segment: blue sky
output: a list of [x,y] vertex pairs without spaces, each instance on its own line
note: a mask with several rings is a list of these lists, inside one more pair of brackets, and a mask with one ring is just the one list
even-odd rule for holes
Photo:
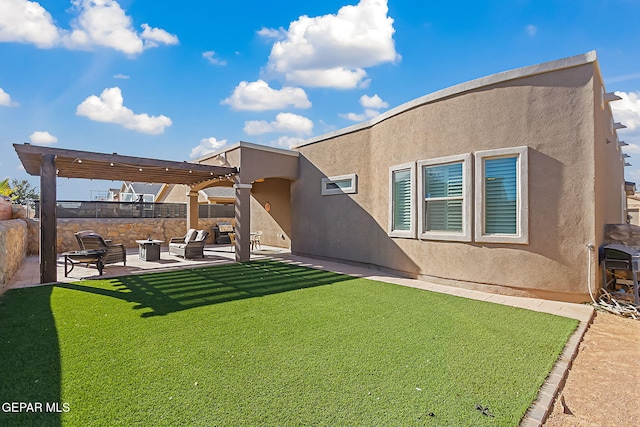
[[[398,105],[440,89],[494,73],[596,50],[608,91],[616,91],[624,100],[611,103],[616,119],[629,126],[618,135],[630,145],[625,149],[633,166],[626,168],[626,180],[640,181],[640,0],[557,0],[465,1],[353,0],[309,2],[283,0],[278,2],[192,0],[185,2],[154,0],[0,0],[0,178],[26,179],[39,188],[39,178],[26,175],[11,144],[27,142],[55,147],[184,161],[241,141],[287,148],[308,138],[361,122]],[[120,182],[58,179],[58,200],[89,199],[92,191],[118,187]]]

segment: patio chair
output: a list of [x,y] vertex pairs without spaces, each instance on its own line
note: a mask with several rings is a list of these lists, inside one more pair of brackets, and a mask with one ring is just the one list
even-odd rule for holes
[[169,245],[169,253],[173,255],[180,256],[186,259],[199,257],[204,258],[203,249],[204,251],[205,241],[209,233],[205,230],[200,230],[190,229],[184,237],[175,237],[170,240]]
[[231,251],[235,251],[235,247],[236,241],[235,236],[235,232],[232,232],[228,234],[230,241],[230,245]]
[[251,233],[250,240],[250,246],[252,250],[257,249],[261,249],[261,237],[263,233],[262,231],[258,231]]
[[75,234],[80,250],[94,250],[103,249],[108,251],[102,260],[104,265],[122,262],[125,267],[126,265],[126,251],[123,244],[115,244],[110,240],[106,240],[99,234],[91,230],[86,230],[75,233]]

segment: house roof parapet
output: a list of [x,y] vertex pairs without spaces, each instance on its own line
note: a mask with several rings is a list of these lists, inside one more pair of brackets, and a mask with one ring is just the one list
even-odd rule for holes
[[367,121],[311,138],[297,146],[293,147],[294,150],[332,138],[372,127],[377,124],[392,117],[422,105],[481,88],[517,79],[574,67],[590,63],[597,63],[597,54],[595,50],[583,54],[543,63],[519,68],[501,72],[462,83],[428,94],[395,107]]

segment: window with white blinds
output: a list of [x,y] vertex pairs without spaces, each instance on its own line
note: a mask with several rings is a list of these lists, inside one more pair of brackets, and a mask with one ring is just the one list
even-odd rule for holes
[[[389,180],[389,235],[393,237],[418,238],[426,240],[465,241],[528,244],[528,147],[513,147],[437,158],[390,167]],[[475,175],[471,174],[475,164]]]
[[449,231],[462,232],[462,207],[463,195],[462,180],[463,176],[462,171],[462,162],[457,162],[452,164],[437,166],[429,166],[424,168],[425,209],[424,228],[425,231]]
[[517,156],[492,159],[486,159],[484,165],[485,169],[484,180],[485,191],[484,192],[484,200],[485,218],[484,231],[488,234],[515,234],[517,230],[517,200],[518,196],[517,187]]
[[390,168],[390,199],[389,222],[389,234],[393,237],[406,237],[411,238],[415,237],[415,202],[414,198],[415,190],[415,163],[408,163],[396,166]]
[[476,203],[475,240],[479,242],[528,243],[528,155],[527,146],[505,149],[481,151],[475,153],[476,163],[476,185],[475,189]]
[[471,207],[470,203],[471,191],[471,154],[457,156],[452,156],[418,162],[420,173],[420,178],[418,194],[420,198],[419,211],[419,227],[420,237],[424,239],[471,241]]

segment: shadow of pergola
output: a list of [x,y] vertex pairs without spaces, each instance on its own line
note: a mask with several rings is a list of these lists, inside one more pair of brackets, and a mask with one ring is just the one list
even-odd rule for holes
[[193,308],[242,299],[258,297],[300,289],[321,286],[351,279],[351,277],[327,271],[289,265],[274,261],[265,260],[177,270],[139,275],[132,275],[94,281],[87,281],[71,283],[56,283],[56,287],[97,294],[120,299],[135,304],[133,308],[142,311],[141,317],[149,317],[168,314]]

